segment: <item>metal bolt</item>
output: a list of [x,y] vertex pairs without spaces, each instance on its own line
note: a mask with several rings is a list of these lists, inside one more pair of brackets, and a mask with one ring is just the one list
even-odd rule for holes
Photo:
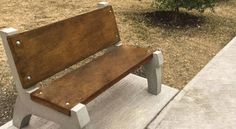
[[111,9],[109,12],[112,13]]
[[20,41],[16,41],[16,45],[19,46],[21,45],[21,42]]
[[66,104],[67,106],[71,104],[67,102]]
[[40,92],[38,93],[41,95],[44,93]]
[[27,79],[30,80],[31,80],[31,76],[27,76]]

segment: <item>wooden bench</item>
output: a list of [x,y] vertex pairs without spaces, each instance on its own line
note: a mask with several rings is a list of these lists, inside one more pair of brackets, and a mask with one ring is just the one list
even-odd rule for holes
[[[114,14],[111,6],[107,5],[101,6],[100,3],[100,8],[94,11],[51,24],[43,27],[17,34],[17,30],[13,28],[6,28],[1,30],[1,36],[13,76],[16,83],[16,87],[18,94],[14,110],[13,121],[14,126],[20,128],[28,125],[32,114],[51,120],[60,124],[63,129],[79,129],[84,127],[90,120],[87,110],[85,105],[97,96],[127,75],[142,65],[144,65],[148,81],[148,91],[156,96],[161,90],[161,66],[163,62],[162,55],[160,51],[153,52],[145,48],[141,48],[130,46],[121,45],[118,31]],[[68,73],[52,82],[49,86],[44,87],[40,87],[38,83],[71,66],[104,49],[109,51],[81,67],[73,71]]]

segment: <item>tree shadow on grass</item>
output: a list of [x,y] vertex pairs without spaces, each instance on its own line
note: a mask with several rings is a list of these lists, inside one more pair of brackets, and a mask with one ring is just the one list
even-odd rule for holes
[[180,12],[182,13],[177,13],[169,11],[155,11],[157,12],[152,12],[144,13],[143,16],[148,20],[147,22],[152,25],[157,26],[177,27],[198,27],[199,25],[203,23],[204,18],[203,17],[197,16],[191,14]]
[[205,19],[203,16],[197,15],[192,14],[184,12],[177,13],[170,11],[154,11],[154,12],[136,13],[131,14],[130,16],[132,16],[133,20],[138,20],[140,23],[140,19],[141,20],[147,24],[148,26],[152,26],[156,27],[156,26],[160,27],[173,29],[178,28],[190,28],[199,27],[204,23]]

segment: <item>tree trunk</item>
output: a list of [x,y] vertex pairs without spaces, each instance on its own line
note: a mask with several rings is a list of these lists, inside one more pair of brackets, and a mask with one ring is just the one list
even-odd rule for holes
[[174,22],[177,23],[178,21],[179,8],[178,5],[174,10]]

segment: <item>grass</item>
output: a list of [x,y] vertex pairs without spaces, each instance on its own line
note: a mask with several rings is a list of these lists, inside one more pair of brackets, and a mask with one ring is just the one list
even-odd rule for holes
[[[215,9],[215,13],[209,11],[209,10],[202,14],[192,11],[187,15],[184,10],[181,16],[186,20],[184,24],[180,22],[180,24],[173,24],[163,17],[163,13],[167,13],[168,16],[170,12],[160,12],[151,6],[152,0],[139,1],[135,0],[123,0],[117,1],[113,0],[109,0],[113,7],[116,14],[118,26],[123,44],[135,45],[149,48],[155,50],[161,50],[164,55],[163,80],[165,84],[176,88],[181,89],[206,65],[209,60],[233,38],[236,34],[236,1],[232,0],[223,1],[218,3]],[[51,0],[45,1],[37,0],[33,1],[27,0],[0,0],[0,27],[9,26],[17,28],[21,31],[29,30],[41,26],[60,20],[67,18],[95,9],[97,1],[93,0],[88,1],[68,0]],[[0,115],[0,125],[11,119],[12,113],[12,109],[16,95],[13,80],[9,68],[4,50],[1,41],[0,44]],[[141,69],[135,72],[142,75],[144,75]]]
[[157,49],[162,50],[165,60],[163,73],[164,83],[176,88],[181,89],[204,67],[211,58],[235,36],[236,32],[236,22],[235,11],[236,11],[233,7],[236,3],[233,1],[228,1],[226,2],[222,2],[216,6],[215,13],[211,12],[208,10],[202,14],[192,11],[188,15],[183,11],[182,16],[185,20],[181,22],[185,23],[175,24],[168,22],[168,19],[164,19],[169,15],[162,16],[163,14],[169,12],[163,12],[157,11],[153,8],[136,9],[123,12],[122,15],[126,18],[125,23],[130,25],[132,29],[129,29],[133,35],[133,37],[128,36],[124,35],[124,39],[130,44],[139,45],[145,47],[149,47],[153,49]]

